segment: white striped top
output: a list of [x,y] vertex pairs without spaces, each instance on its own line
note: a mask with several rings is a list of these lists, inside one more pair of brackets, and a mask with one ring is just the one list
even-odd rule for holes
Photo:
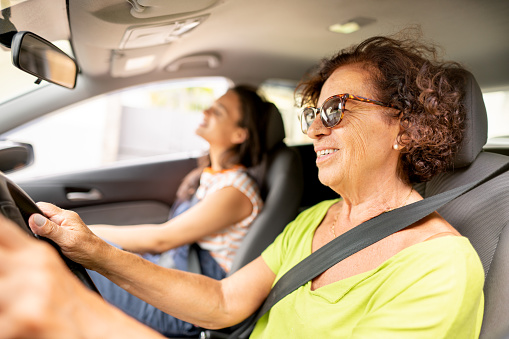
[[232,265],[233,259],[237,251],[251,224],[261,210],[263,204],[256,181],[247,174],[245,167],[239,166],[231,169],[220,171],[213,171],[210,167],[205,169],[202,174],[200,180],[200,184],[196,192],[196,196],[200,201],[207,195],[226,187],[233,187],[237,189],[249,198],[253,206],[251,215],[237,223],[223,229],[218,232],[214,233],[203,238],[197,242],[201,248],[209,251],[211,255],[226,272],[230,270]]

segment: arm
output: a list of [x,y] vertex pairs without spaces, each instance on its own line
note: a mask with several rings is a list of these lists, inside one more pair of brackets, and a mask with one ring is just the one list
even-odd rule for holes
[[113,242],[126,250],[138,253],[161,253],[169,249],[194,242],[205,236],[220,230],[244,219],[251,214],[253,207],[248,197],[234,187],[226,187],[208,195],[201,201],[182,214],[160,225],[140,225],[123,227],[117,226],[98,225],[89,227],[96,235]]
[[39,203],[38,205],[50,220],[34,214],[30,219],[30,226],[35,233],[49,238],[59,244],[64,254],[88,268],[95,270],[104,275],[112,281],[137,297],[174,316],[191,323],[209,328],[222,328],[238,323],[253,313],[261,304],[270,291],[275,275],[260,257],[233,275],[221,281],[216,280],[200,275],[160,267],[145,260],[136,255],[110,246],[92,233],[74,212],[62,210],[51,204]]
[[30,238],[13,223],[0,215],[0,260],[1,264],[0,275],[0,326],[2,338],[100,338],[163,338],[160,334],[146,327],[105,302],[95,293],[85,288],[65,266],[53,248],[47,244]]

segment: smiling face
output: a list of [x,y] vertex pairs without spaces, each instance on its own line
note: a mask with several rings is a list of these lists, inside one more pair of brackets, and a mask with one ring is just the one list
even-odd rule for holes
[[[361,185],[367,185],[376,180],[385,180],[397,178],[396,172],[399,154],[394,148],[400,128],[396,121],[390,125],[383,113],[387,108],[356,101],[348,100],[345,106],[345,112],[343,120],[332,129],[324,127],[319,117],[315,119],[308,131],[308,136],[314,140],[314,148],[317,155],[316,164],[319,170],[319,178],[321,182],[339,193],[352,188],[356,189]],[[347,93],[372,99],[377,99],[376,94],[372,87],[368,71],[357,65],[348,65],[337,68],[323,85],[318,101],[318,108],[328,98],[334,95]]]
[[240,100],[238,96],[235,92],[230,90],[225,94],[214,102],[212,106],[203,112],[204,116],[202,121],[196,130],[196,134],[204,139],[209,143],[211,148],[224,149],[229,149],[236,144],[240,144],[246,140],[248,134],[246,129],[238,126],[238,122],[240,121],[242,116]]

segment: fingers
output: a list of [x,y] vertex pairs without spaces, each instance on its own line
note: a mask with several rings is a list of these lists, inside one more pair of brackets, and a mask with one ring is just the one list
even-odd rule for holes
[[29,226],[34,234],[48,238],[52,239],[58,243],[59,238],[62,236],[62,232],[59,226],[45,217],[39,214],[32,214],[29,219]]
[[39,214],[34,214],[29,217],[29,226],[35,234],[52,240],[57,244],[64,255],[88,268],[93,265],[98,248],[107,244],[95,235],[83,222],[77,213],[67,210],[62,209],[54,205],[47,203],[37,203],[38,206],[46,216]]
[[55,205],[49,203],[43,202],[38,202],[37,204],[40,209],[48,219],[60,226],[85,227],[86,226],[77,213],[73,211],[69,210],[62,209]]
[[51,220],[56,223],[60,225],[61,225],[64,220],[65,220],[65,215],[64,217],[65,212],[70,212],[50,203],[42,202],[38,202],[37,205],[44,214],[46,216]]

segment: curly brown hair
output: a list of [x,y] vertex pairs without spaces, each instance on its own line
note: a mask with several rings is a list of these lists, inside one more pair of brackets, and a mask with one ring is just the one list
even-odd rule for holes
[[301,81],[296,92],[300,99],[300,105],[316,105],[324,83],[337,68],[346,65],[357,64],[367,70],[374,89],[375,98],[398,109],[384,109],[389,124],[399,119],[402,130],[397,139],[403,147],[399,164],[399,174],[402,179],[411,183],[424,182],[429,180],[435,175],[446,170],[450,166],[463,138],[465,109],[462,103],[464,94],[465,71],[458,63],[438,61],[437,47],[430,44],[426,45],[417,41],[415,37],[391,37],[377,36],[368,39],[357,45],[340,51],[329,59],[323,59],[317,70],[308,78]]

